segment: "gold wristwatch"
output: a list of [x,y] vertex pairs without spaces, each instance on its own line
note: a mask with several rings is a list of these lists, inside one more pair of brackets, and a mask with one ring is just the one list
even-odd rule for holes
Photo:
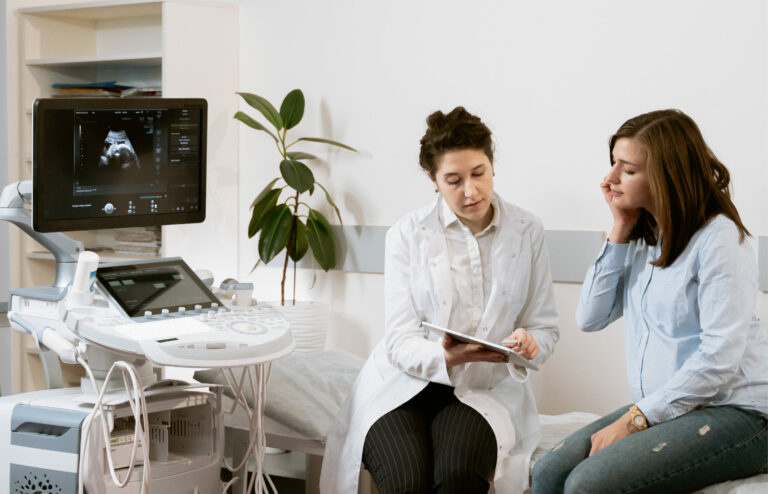
[[635,405],[632,405],[629,410],[631,422],[634,427],[638,430],[643,430],[649,427],[648,421],[642,411]]

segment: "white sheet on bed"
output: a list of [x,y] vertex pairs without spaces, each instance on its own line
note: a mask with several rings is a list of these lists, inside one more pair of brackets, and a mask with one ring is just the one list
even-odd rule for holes
[[[269,383],[265,414],[267,432],[304,439],[325,443],[325,436],[364,361],[358,356],[339,350],[331,350],[308,354],[292,354],[274,362]],[[572,412],[559,415],[540,415],[541,440],[532,457],[532,465],[557,443],[580,428],[599,418],[596,414],[584,412]],[[698,494],[768,494],[768,475],[761,475],[747,479],[722,483],[703,490]],[[202,382],[225,383],[218,370],[214,369],[195,373],[195,377]],[[225,416],[225,424],[230,427],[247,428],[248,422],[241,408],[234,416]]]

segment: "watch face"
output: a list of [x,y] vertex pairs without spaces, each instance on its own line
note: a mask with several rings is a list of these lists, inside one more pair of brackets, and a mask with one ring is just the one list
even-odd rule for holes
[[634,418],[633,416],[633,421],[636,426],[641,427],[645,425],[645,421],[644,421],[642,416],[638,415],[637,414]]

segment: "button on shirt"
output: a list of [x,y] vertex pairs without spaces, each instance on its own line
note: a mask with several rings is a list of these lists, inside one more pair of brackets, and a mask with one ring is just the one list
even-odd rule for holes
[[440,219],[444,228],[453,287],[453,300],[461,302],[453,304],[449,318],[448,327],[474,336],[489,298],[493,279],[491,256],[491,248],[499,224],[498,203],[494,197],[492,204],[494,213],[490,224],[479,233],[473,234],[459,219],[443,199],[440,211]]
[[735,224],[724,216],[717,216],[698,231],[672,265],[662,268],[649,264],[659,256],[660,248],[638,240],[619,245],[608,242],[587,272],[576,316],[578,325],[585,331],[600,330],[623,315],[628,378],[633,399],[652,424],[671,419],[702,406],[732,405],[768,415],[768,337],[756,314],[757,290],[757,267],[754,253],[747,240],[741,243]]

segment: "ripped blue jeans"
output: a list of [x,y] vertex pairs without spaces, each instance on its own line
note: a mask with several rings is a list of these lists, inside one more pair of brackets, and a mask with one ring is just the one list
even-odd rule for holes
[[617,420],[629,409],[625,406],[577,431],[558,444],[534,465],[531,494],[668,493],[687,493],[718,483],[768,472],[768,420],[759,414],[731,406],[709,407],[694,410],[675,419],[658,424],[620,440],[590,457],[591,435]]

